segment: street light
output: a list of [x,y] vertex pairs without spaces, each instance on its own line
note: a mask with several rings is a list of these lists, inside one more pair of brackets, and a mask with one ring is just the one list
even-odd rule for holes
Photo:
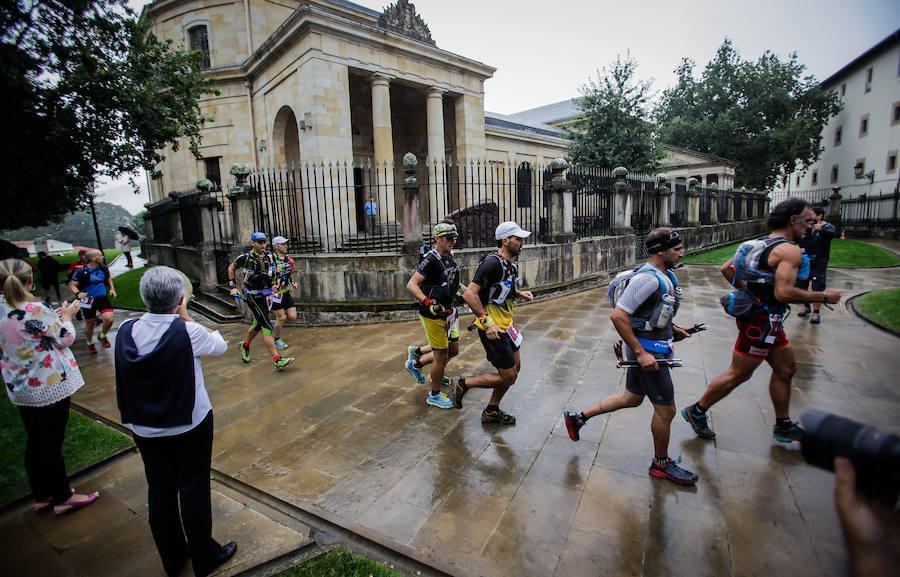
[[864,163],[857,163],[854,168],[855,177],[858,179],[867,178],[871,184],[874,182],[875,172],[876,171],[872,170],[867,173],[863,174],[864,168]]

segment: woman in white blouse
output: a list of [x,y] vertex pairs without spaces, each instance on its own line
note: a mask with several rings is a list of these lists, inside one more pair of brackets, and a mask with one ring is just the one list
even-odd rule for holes
[[69,486],[62,450],[63,440],[68,419],[71,395],[85,383],[70,348],[75,336],[72,319],[81,304],[76,300],[53,311],[32,294],[33,274],[29,264],[17,259],[0,260],[0,285],[2,292],[0,299],[0,369],[9,399],[18,407],[27,435],[25,467],[35,501],[34,510],[39,513],[53,508],[55,516],[61,516],[91,504],[99,497],[98,493],[77,494]]

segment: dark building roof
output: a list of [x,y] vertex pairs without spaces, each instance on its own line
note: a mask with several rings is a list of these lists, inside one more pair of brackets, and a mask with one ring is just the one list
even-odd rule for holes
[[562,129],[544,123],[529,121],[518,116],[504,115],[485,111],[485,126],[492,126],[547,136],[566,139],[568,138],[568,132]]
[[821,82],[820,86],[824,88],[843,77],[848,75],[894,45],[900,42],[900,28],[881,41],[854,59],[849,63]]
[[577,104],[577,99],[574,98],[522,111],[511,115],[524,121],[547,124],[564,120],[574,119],[582,114]]

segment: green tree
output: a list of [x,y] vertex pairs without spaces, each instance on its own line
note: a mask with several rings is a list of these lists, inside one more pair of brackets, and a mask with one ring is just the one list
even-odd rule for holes
[[581,88],[582,97],[577,100],[582,114],[573,126],[573,138],[569,148],[569,154],[572,161],[581,164],[611,168],[622,165],[631,171],[648,172],[655,170],[662,155],[650,118],[649,102],[652,96],[652,81],[637,81],[634,76],[638,63],[627,54],[624,60],[619,55],[610,70],[606,67]]
[[738,161],[734,185],[762,189],[769,188],[798,167],[804,169],[817,160],[821,152],[821,132],[828,119],[841,110],[836,94],[823,91],[814,77],[804,76],[805,66],[798,62],[796,52],[784,62],[768,50],[756,62],[743,60],[727,37],[698,80],[694,76],[695,62],[685,58],[675,72],[678,79],[676,86],[664,92],[656,116],[661,138],[666,143],[716,155]]
[[40,225],[85,206],[97,176],[119,177],[142,168],[152,171],[163,158],[161,150],[185,141],[196,155],[205,118],[197,102],[201,95],[217,92],[200,71],[201,53],[173,49],[171,42],[160,42],[150,31],[149,21],[138,21],[124,0],[10,0],[0,3],[0,57],[5,65],[0,70],[0,95],[7,134],[0,145],[0,153],[9,169],[0,197],[3,206],[16,208],[0,212],[0,229]]
[[131,227],[137,232],[141,235],[146,235],[146,222],[144,217],[147,213],[146,209],[138,213],[138,214],[131,217]]

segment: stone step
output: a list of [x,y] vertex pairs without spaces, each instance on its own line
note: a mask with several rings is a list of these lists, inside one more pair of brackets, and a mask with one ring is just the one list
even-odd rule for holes
[[203,293],[194,296],[188,304],[188,308],[197,312],[212,320],[222,323],[233,322],[238,322],[242,320],[243,316],[237,312],[236,304],[227,302],[219,295],[214,296],[207,293]]

